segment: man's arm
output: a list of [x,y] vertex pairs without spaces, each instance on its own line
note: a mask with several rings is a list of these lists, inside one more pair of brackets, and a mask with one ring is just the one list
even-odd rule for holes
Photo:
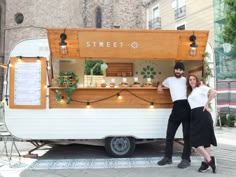
[[[167,85],[167,79],[166,79],[162,82],[163,81],[160,81],[158,86],[157,89],[158,92],[162,92],[163,90],[163,88],[167,88],[168,87],[164,86]],[[164,81],[165,83],[165,85],[163,83]]]
[[162,82],[160,82],[157,88],[158,93],[159,92],[162,92],[163,90],[163,86]]

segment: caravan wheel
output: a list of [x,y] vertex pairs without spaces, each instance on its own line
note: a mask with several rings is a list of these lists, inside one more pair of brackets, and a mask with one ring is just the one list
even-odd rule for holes
[[105,142],[105,146],[106,150],[111,156],[116,157],[126,157],[131,156],[135,149],[135,142],[134,138],[128,137],[112,137],[110,138],[106,138]]

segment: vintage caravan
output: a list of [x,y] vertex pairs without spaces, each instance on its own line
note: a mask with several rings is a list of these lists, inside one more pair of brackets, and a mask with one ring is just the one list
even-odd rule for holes
[[[135,148],[135,144],[156,139],[165,139],[167,123],[171,111],[172,103],[168,88],[159,93],[156,88],[158,82],[173,74],[173,66],[178,59],[186,64],[186,75],[193,72],[201,76],[204,72],[204,58],[208,37],[208,31],[142,30],[74,29],[48,29],[48,39],[30,39],[20,42],[12,49],[6,71],[5,90],[4,96],[5,124],[13,136],[20,139],[35,142],[61,142],[72,143],[76,142],[101,144],[105,146],[107,151],[113,156],[122,157],[131,155]],[[190,45],[194,41],[198,49],[191,50]],[[97,76],[95,71],[98,67],[104,72]],[[177,133],[176,138],[182,138],[181,130]],[[96,61],[92,65],[88,66],[92,61]],[[89,73],[85,72],[86,66]]]

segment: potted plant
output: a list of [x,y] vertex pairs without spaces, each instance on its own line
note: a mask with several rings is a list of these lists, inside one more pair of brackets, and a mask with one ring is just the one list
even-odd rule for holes
[[[74,72],[68,71],[70,72],[60,72],[57,81],[57,85],[60,87],[64,87],[64,91],[67,101],[66,103],[69,104],[71,103],[72,99],[71,97],[74,91],[76,90],[79,79],[78,76],[73,73]],[[60,90],[56,90],[56,101],[61,101],[63,99],[62,92]]]

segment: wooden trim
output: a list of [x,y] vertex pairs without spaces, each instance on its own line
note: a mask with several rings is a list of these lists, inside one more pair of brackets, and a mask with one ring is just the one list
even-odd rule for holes
[[[141,60],[145,59],[156,60],[204,60],[203,55],[205,52],[209,31],[191,30],[139,30],[105,29],[77,29],[48,29],[48,34],[49,46],[52,58],[55,59],[65,58],[82,59],[86,58],[93,59],[101,58],[104,59],[118,59],[123,60],[130,59]],[[67,34],[67,54],[64,55],[60,54],[59,46],[60,38],[60,34],[64,32]],[[196,56],[189,55],[190,45],[189,37],[194,33],[196,35],[198,47]]]
[[[69,104],[66,104],[66,100],[59,102],[56,101],[55,91],[59,88],[62,92],[62,94],[65,98],[63,87],[58,88],[50,88],[50,92],[49,105],[50,108],[87,108],[86,102],[90,102],[91,108],[150,108],[150,103],[155,101],[154,108],[172,108],[172,102],[169,91],[168,89],[164,89],[161,93],[157,91],[156,87],[148,88],[128,88],[124,89],[120,88],[82,88],[76,89],[71,98],[80,102],[73,101]],[[122,99],[117,99],[117,93],[121,93]],[[148,101],[144,101],[144,99]]]
[[[15,94],[14,89],[15,91],[15,67],[14,67],[17,61],[18,63],[18,58],[13,57],[13,58],[10,59],[11,68],[10,66],[10,78],[9,93],[10,91],[9,100],[9,106],[10,108],[14,108],[25,109],[25,108],[30,109],[42,109],[46,108],[46,87],[45,89],[46,81],[46,58],[40,58],[41,66],[41,92],[40,105],[16,105],[14,102]],[[37,62],[37,58],[23,58],[22,57],[21,62]]]

